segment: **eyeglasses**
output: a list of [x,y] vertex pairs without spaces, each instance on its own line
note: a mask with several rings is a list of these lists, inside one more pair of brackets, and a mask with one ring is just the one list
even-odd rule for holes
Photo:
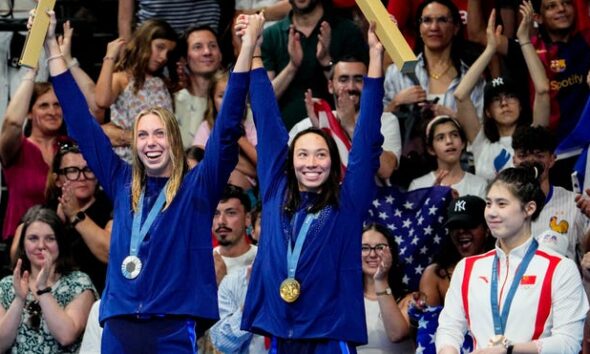
[[383,243],[379,243],[381,244],[376,244],[375,246],[371,246],[367,244],[363,244],[361,248],[363,256],[364,255],[369,255],[373,250],[377,254],[381,253],[383,251],[388,248],[388,245]]
[[37,330],[40,328],[42,311],[38,301],[32,301],[27,305],[26,310],[26,311],[29,315],[29,324],[32,329]]
[[513,103],[517,101],[519,99],[518,98],[515,94],[511,93],[506,93],[504,94],[500,94],[496,96],[491,99],[491,104],[495,104],[497,105],[501,104],[502,101],[505,101],[509,103]]
[[427,16],[423,16],[419,19],[419,23],[424,25],[429,26],[436,22],[437,25],[445,25],[449,24],[453,22],[452,18],[448,16],[441,16],[435,17]]
[[87,166],[83,168],[79,168],[74,166],[71,167],[67,167],[59,170],[59,174],[64,175],[68,181],[77,181],[81,178],[80,177],[82,173],[86,179],[95,179],[95,175],[93,171]]

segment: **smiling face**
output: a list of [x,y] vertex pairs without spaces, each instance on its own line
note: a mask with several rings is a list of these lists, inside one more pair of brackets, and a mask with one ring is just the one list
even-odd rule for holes
[[42,268],[45,262],[45,256],[50,256],[54,263],[59,255],[59,248],[54,230],[50,226],[50,225],[41,221],[33,221],[27,228],[24,237],[24,247],[25,253],[31,264],[31,268],[38,270]]
[[322,186],[329,176],[331,168],[331,160],[329,148],[327,143],[322,136],[314,133],[308,133],[300,136],[294,143],[293,162],[293,166],[300,191],[316,192],[320,192]]
[[147,175],[154,177],[169,177],[172,171],[171,150],[167,131],[160,117],[153,113],[149,113],[138,118],[136,138],[136,148],[139,159],[144,166]]
[[85,201],[93,197],[96,190],[97,184],[96,179],[82,155],[83,154],[70,152],[63,155],[60,167],[60,172],[57,177],[56,182],[57,187],[61,188],[66,181],[68,180],[74,190],[76,198],[81,201]]
[[536,17],[537,21],[545,27],[549,33],[569,31],[573,26],[575,18],[575,10],[572,0],[541,0],[540,16]]
[[221,67],[222,55],[216,38],[214,34],[208,30],[198,30],[189,34],[187,38],[187,44],[188,48],[187,55],[187,64],[192,74],[201,75],[211,75]]
[[440,3],[432,2],[426,6],[422,12],[420,20],[419,32],[423,42],[426,47],[432,50],[442,50],[448,47],[452,42],[453,38],[459,31],[459,25],[454,23],[450,9]]
[[510,243],[524,235],[528,237],[530,233],[530,225],[531,217],[536,209],[536,202],[529,202],[525,205],[516,197],[504,182],[498,181],[491,186],[488,192],[486,200],[485,218],[491,233],[502,243]]
[[465,143],[463,141],[458,127],[453,122],[449,121],[449,122],[439,124],[434,127],[432,146],[429,150],[431,154],[435,155],[439,163],[443,162],[444,163],[450,165],[457,163],[459,163],[462,152],[465,147]]
[[63,122],[61,106],[53,90],[49,90],[37,98],[31,109],[30,114],[32,121],[33,129],[37,129],[44,134],[51,135],[55,135],[59,130]]
[[339,61],[334,67],[333,77],[328,82],[328,88],[330,93],[334,95],[336,104],[338,106],[338,97],[343,94],[348,94],[352,101],[357,111],[358,111],[360,103],[360,97],[363,86],[363,78],[367,71],[365,64],[361,62],[347,62]]
[[373,229],[369,229],[362,234],[362,247],[366,250],[362,252],[362,270],[365,275],[373,277],[379,265],[382,261],[383,252],[391,252],[388,247],[388,243],[386,237],[381,233]]
[[151,43],[151,49],[150,60],[148,66],[148,70],[153,73],[159,70],[167,63],[169,54],[173,51],[176,46],[176,42],[166,39],[154,39]]
[[471,256],[482,253],[484,250],[487,233],[483,224],[473,228],[465,228],[457,226],[449,231],[450,233],[451,239],[457,250],[461,255],[463,257]]

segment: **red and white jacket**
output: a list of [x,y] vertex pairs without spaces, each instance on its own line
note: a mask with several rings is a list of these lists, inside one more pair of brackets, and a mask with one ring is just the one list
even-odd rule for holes
[[[578,270],[574,262],[549,250],[538,249],[521,279],[512,303],[505,328],[505,336],[512,343],[522,343],[536,340],[541,353],[578,353],[581,348],[584,320],[589,307]],[[449,289],[445,298],[445,305],[439,319],[439,325],[436,335],[436,345],[437,351],[448,345],[460,350],[467,328],[473,335],[476,349],[487,347],[490,339],[495,336],[490,298],[491,274],[494,255],[498,254],[498,302],[501,312],[517,269],[532,240],[532,238],[506,255],[497,245],[496,249],[483,254],[465,258],[458,263],[453,273]]]

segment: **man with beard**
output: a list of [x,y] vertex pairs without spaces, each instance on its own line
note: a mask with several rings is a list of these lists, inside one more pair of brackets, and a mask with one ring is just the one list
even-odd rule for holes
[[361,32],[351,21],[335,16],[331,12],[332,2],[328,0],[289,0],[292,10],[286,18],[271,26],[264,31],[264,40],[262,44],[262,56],[266,70],[273,82],[273,88],[278,99],[283,119],[288,129],[292,128],[294,124],[306,116],[305,105],[303,99],[305,91],[309,88],[319,97],[330,100],[330,96],[326,88],[326,76],[332,67],[332,63],[347,55],[356,56],[366,62],[368,51]]
[[[337,120],[345,135],[345,139],[351,141],[359,114],[360,97],[363,86],[363,78],[367,72],[367,67],[364,62],[357,58],[348,56],[343,58],[334,64],[327,84],[328,92],[333,96],[336,110],[331,112]],[[398,120],[396,116],[389,112],[384,112],[381,117],[381,132],[384,137],[383,151],[380,157],[380,165],[377,176],[382,179],[388,179],[397,167],[398,163],[398,158],[401,152],[401,140]],[[306,101],[309,117],[300,121],[289,131],[290,141],[300,132],[314,125],[324,128],[318,119],[317,115],[312,106],[311,92],[306,92]]]
[[228,274],[237,269],[252,264],[257,252],[257,247],[249,243],[246,237],[246,230],[251,222],[249,211],[250,211],[250,202],[249,197],[245,194],[241,188],[231,185],[227,185],[216,209],[212,225],[212,230],[217,240],[219,245],[213,249],[214,254],[219,254],[223,260]]
[[175,103],[175,115],[180,127],[182,137],[183,147],[186,149],[192,146],[195,134],[203,119],[207,104],[207,96],[211,81],[215,72],[221,68],[222,56],[215,31],[210,26],[200,26],[190,28],[186,31],[180,43],[181,51],[186,58],[178,62],[178,70],[186,77],[185,88],[177,92],[174,97]]

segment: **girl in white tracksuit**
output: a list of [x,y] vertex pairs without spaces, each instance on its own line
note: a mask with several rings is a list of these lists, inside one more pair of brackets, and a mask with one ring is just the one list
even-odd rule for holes
[[588,306],[588,302],[583,289],[579,273],[574,262],[551,251],[539,248],[531,233],[531,222],[539,215],[545,199],[536,177],[540,174],[539,167],[527,166],[503,170],[488,186],[486,202],[485,218],[492,234],[498,239],[495,249],[484,254],[465,258],[456,265],[445,300],[445,306],[441,314],[436,339],[437,353],[458,353],[468,328],[474,336],[475,353],[578,353],[581,348],[583,325]]

